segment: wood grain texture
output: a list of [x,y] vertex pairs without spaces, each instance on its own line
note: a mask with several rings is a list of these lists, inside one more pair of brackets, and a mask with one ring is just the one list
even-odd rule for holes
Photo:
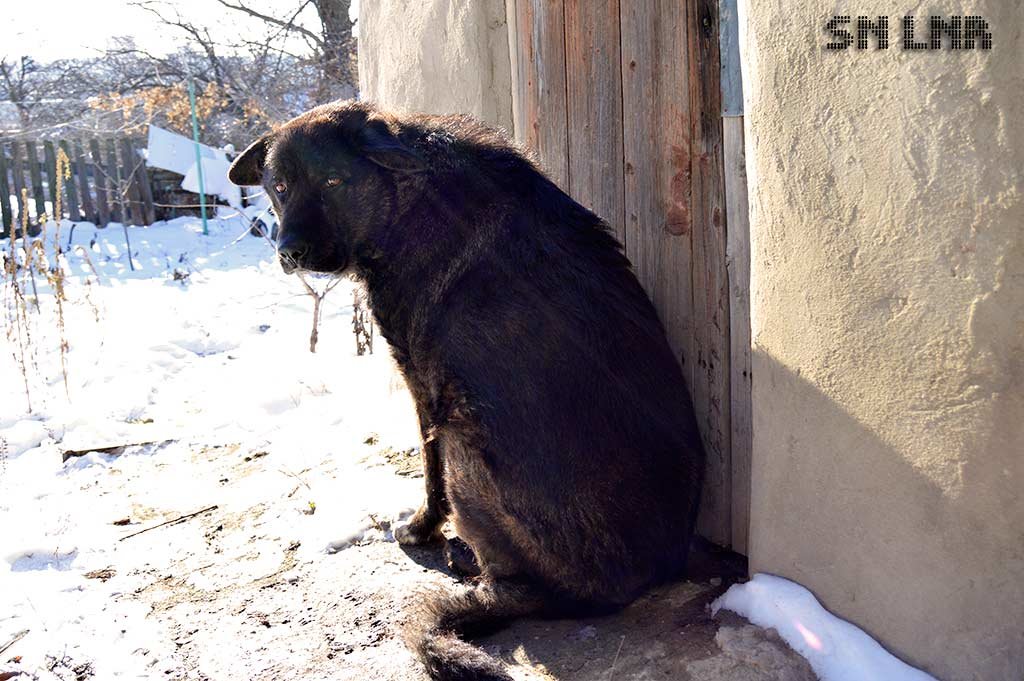
[[106,169],[111,188],[111,221],[127,222],[125,189],[121,169],[118,163],[116,144],[113,139],[107,139],[106,144]]
[[83,219],[95,223],[97,219],[96,210],[88,180],[88,160],[83,152],[80,140],[75,140],[70,144],[73,154],[72,163],[74,178],[77,182],[82,209]]
[[517,139],[534,152],[553,181],[565,190],[569,190],[569,162],[568,151],[564,9],[562,0],[515,0],[517,47],[512,56],[515,63],[514,70],[517,76],[513,115]]
[[4,144],[0,144],[0,238],[11,235],[11,228],[13,220],[13,213],[10,201],[11,188],[8,179],[8,150]]
[[24,141],[26,159],[32,187],[30,193],[34,200],[37,218],[47,212],[46,207],[45,193],[42,178],[42,168],[38,154],[37,145],[32,141]]
[[26,189],[23,154],[23,144],[15,139],[11,144],[12,170],[12,181],[17,209],[17,217],[11,233],[16,238],[20,233],[22,220],[24,215],[28,214],[29,207],[23,191]]
[[651,298],[666,329],[671,346],[682,363],[692,393],[692,297],[690,189],[691,182],[688,60],[685,6],[672,0],[639,0],[621,3],[621,59],[623,118],[625,247],[638,277]]
[[579,202],[596,213],[610,225],[620,241],[625,241],[622,131],[622,90],[618,0],[565,0],[565,29],[569,154],[569,193]]
[[723,118],[724,175],[727,211],[727,269],[729,281],[730,391],[732,498],[731,519],[731,540],[733,551],[747,553],[750,512],[752,442],[750,278],[750,238],[743,120],[742,116]]
[[743,110],[741,59],[739,44],[739,24],[737,0],[719,0],[719,38],[721,69],[720,74],[720,90],[722,94],[722,114],[727,117],[742,116]]
[[512,129],[509,131],[516,140],[522,141],[521,131],[523,125],[524,109],[521,100],[519,69],[520,56],[519,51],[520,42],[518,24],[518,0],[505,0],[506,27],[508,38],[510,69],[510,91],[512,106]]
[[48,196],[55,212],[57,201],[56,164],[56,155],[53,142],[50,139],[43,141],[43,148],[45,171],[49,180],[48,185]]
[[[78,221],[82,219],[80,209],[79,196],[73,174],[70,179],[63,182],[63,186],[66,194],[66,203],[63,208],[68,213],[69,217],[73,221]],[[70,162],[72,173],[76,170],[73,161],[73,154],[67,140],[60,140],[58,145],[64,152]]]
[[126,184],[126,191],[127,207],[131,217],[132,224],[139,225],[146,224],[142,206],[142,199],[140,187],[140,169],[142,165],[142,160],[134,151],[130,141],[126,138],[121,138],[121,150],[122,176]]
[[703,500],[697,531],[717,543],[728,546],[731,540],[731,470],[729,285],[726,267],[726,222],[723,173],[719,47],[718,38],[717,0],[687,0],[689,47],[689,71],[692,142],[691,149],[693,241],[694,391],[695,407],[708,458]]
[[138,159],[135,174],[140,192],[141,204],[145,224],[152,224],[155,220],[155,208],[153,200],[151,181],[149,175],[145,159],[138,153],[135,143],[130,140],[126,139],[126,143],[131,153],[132,159]]
[[103,165],[102,156],[98,140],[94,138],[89,141],[88,145],[92,163],[95,189],[96,206],[98,217],[98,226],[105,227],[110,221],[110,207],[107,175]]

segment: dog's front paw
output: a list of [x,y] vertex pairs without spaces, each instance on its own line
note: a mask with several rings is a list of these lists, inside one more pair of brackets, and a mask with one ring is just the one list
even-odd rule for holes
[[396,528],[394,532],[394,537],[399,544],[410,546],[422,545],[443,540],[440,528],[441,523],[437,518],[425,513],[421,510],[413,515],[409,522]]

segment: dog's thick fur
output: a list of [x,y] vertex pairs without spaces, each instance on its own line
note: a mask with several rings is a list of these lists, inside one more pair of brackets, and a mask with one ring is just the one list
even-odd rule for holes
[[396,534],[400,543],[415,544],[441,539],[439,528],[447,518],[475,554],[481,575],[473,587],[429,599],[414,627],[414,645],[433,678],[445,680],[510,679],[499,662],[460,639],[522,615],[567,616],[611,611],[628,603],[652,585],[682,573],[693,529],[705,459],[683,374],[651,304],[606,224],[561,191],[506,136],[465,116],[391,116],[363,103],[341,102],[315,108],[255,142],[235,161],[229,177],[238,184],[264,184],[280,217],[280,253],[284,267],[356,274],[367,285],[371,307],[413,394],[422,427],[427,497],[424,506]]

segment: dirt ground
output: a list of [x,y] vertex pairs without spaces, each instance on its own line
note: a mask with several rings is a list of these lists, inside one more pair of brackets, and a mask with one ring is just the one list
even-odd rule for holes
[[[281,515],[278,504],[296,505],[302,486],[300,473],[266,489],[261,502],[247,509],[214,507],[182,521],[152,529],[119,542],[126,547],[113,564],[89,574],[96,581],[119,580],[111,612],[123,612],[128,605],[142,609],[161,634],[133,653],[148,659],[153,678],[192,680],[274,679],[400,680],[421,681],[427,678],[402,642],[402,623],[419,591],[455,583],[436,547],[405,549],[391,539],[388,525],[373,539],[361,540],[334,553],[304,553],[296,543],[280,546],[266,519]],[[760,681],[814,681],[810,667],[771,631],[761,630],[726,612],[713,620],[706,605],[746,570],[740,557],[700,547],[693,562],[691,580],[658,588],[616,616],[577,620],[545,621],[523,620],[478,643],[508,663],[517,679],[556,679],[560,681],[603,681],[641,679]],[[281,452],[247,452],[234,446],[193,449],[195,476],[216,476],[225,490],[280,462]],[[188,507],[198,510],[217,504],[217,499],[193,500],[183,489],[181,513],[149,508],[146,498],[131,498],[131,519],[108,519],[145,529],[183,514]],[[397,452],[369,441],[363,454],[364,465],[388,467],[396,475],[418,477],[418,451]],[[94,493],[131,493],[132,483],[124,475],[159,475],[168,453],[153,452],[129,473],[109,472],[110,491],[101,479]],[[88,680],[93,674],[88,664],[66,658],[53,665],[60,678]]]

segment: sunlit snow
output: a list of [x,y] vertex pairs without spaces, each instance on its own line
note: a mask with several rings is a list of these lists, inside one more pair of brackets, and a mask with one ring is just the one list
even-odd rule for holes
[[[188,574],[197,589],[230,582],[237,574],[262,574],[281,564],[282,547],[298,544],[300,556],[308,560],[365,539],[392,540],[388,528],[411,512],[422,496],[422,480],[398,476],[383,460],[367,458],[365,441],[371,434],[394,447],[417,447],[418,431],[410,398],[381,340],[374,355],[356,357],[352,330],[352,284],[345,282],[326,296],[317,354],[308,352],[312,303],[299,282],[281,272],[268,241],[247,234],[248,222],[225,210],[203,237],[200,221],[187,217],[129,231],[135,272],[129,264],[123,228],[77,224],[71,249],[66,247],[70,224],[63,225],[66,283],[67,395],[62,377],[54,299],[44,280],[38,281],[40,312],[31,305],[27,314],[34,353],[27,374],[33,411],[28,413],[16,342],[4,336],[0,356],[0,598],[0,646],[29,630],[3,657],[20,656],[21,666],[45,679],[57,678],[46,668],[61,656],[91,663],[97,679],[160,676],[163,637],[143,604],[126,596],[159,580],[148,565],[169,565],[182,545],[203,543],[196,524],[180,523],[126,542],[119,539],[153,524],[214,505],[225,515],[240,514],[268,500],[285,509],[259,517],[260,540],[227,544],[220,568]],[[251,459],[249,474],[231,481],[197,476],[194,458],[219,456]],[[96,571],[114,567],[116,577],[95,579]],[[63,464],[62,452],[79,452]]]

